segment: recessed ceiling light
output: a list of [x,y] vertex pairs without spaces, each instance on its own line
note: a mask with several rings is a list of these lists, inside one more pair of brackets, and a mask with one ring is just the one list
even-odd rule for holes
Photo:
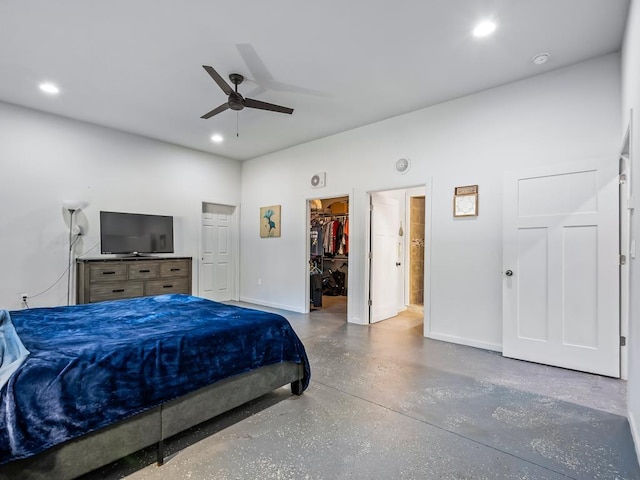
[[211,136],[211,140],[216,143],[220,143],[224,140],[223,139],[222,135],[218,134],[215,134]]
[[52,84],[53,83],[44,82],[39,85],[40,90],[49,94],[58,94],[60,90],[59,89],[56,85]]
[[494,32],[496,28],[496,24],[491,21],[485,21],[480,23],[475,27],[473,31],[473,35],[477,37],[483,37],[489,35]]
[[532,57],[532,62],[535,64],[540,65],[546,63],[550,56],[549,53],[541,53]]

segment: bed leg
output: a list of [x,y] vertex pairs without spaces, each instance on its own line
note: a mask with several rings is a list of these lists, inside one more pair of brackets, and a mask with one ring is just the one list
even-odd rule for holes
[[157,444],[157,464],[158,466],[162,466],[164,462],[164,444],[163,440],[160,440]]
[[302,384],[302,380],[298,380],[291,383],[291,388],[292,394],[297,395],[302,395],[303,391]]

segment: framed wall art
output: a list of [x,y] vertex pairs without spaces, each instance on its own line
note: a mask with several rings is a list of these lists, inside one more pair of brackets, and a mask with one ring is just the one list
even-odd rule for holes
[[281,206],[279,205],[260,207],[260,238],[281,237]]
[[454,192],[453,207],[453,211],[454,217],[461,217],[478,216],[478,185],[456,187]]

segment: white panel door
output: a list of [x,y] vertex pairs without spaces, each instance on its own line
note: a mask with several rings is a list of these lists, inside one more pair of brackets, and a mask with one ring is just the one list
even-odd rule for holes
[[202,232],[200,276],[200,296],[217,301],[235,300],[235,268],[233,247],[235,242],[234,227],[234,219],[235,207],[212,204],[204,204],[202,216]]
[[[622,154],[619,160],[619,230],[620,234],[619,245],[619,249],[621,257],[620,274],[620,310],[621,336],[628,337],[630,295],[630,258],[631,245],[630,224],[631,220],[630,199],[631,195],[630,182],[630,162],[627,154]],[[623,353],[621,356],[621,377],[626,379],[628,375],[628,355]]]
[[620,375],[619,328],[618,202],[618,166],[615,161],[599,162],[594,160],[561,166],[555,166],[505,174],[504,182],[503,253],[504,257],[503,300],[503,356],[616,377]]
[[371,301],[370,322],[373,323],[396,316],[398,312],[398,266],[399,261],[398,254],[398,234],[400,222],[399,200],[374,193],[371,197],[372,204],[371,227],[371,278],[370,293]]

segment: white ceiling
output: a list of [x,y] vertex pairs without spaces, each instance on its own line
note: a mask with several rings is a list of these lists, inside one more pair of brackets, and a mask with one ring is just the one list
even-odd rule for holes
[[[319,2],[284,0],[225,2],[215,0],[0,0],[0,100],[153,138],[231,158],[244,160],[571,64],[620,49],[628,7],[628,0],[326,0]],[[199,117],[227,100],[225,95],[201,66],[210,64],[225,78],[234,71],[248,77],[238,90],[245,96],[294,108],[293,116],[246,108],[237,114],[230,109],[205,121]],[[493,36],[477,40],[470,33],[478,20],[492,18],[498,25]],[[55,98],[39,92],[38,84],[45,80],[58,84],[62,93]],[[550,52],[550,60],[544,65],[534,65],[530,58],[541,52]],[[209,139],[214,132],[225,136],[225,142],[216,145]],[[240,135],[236,138],[236,119]]]

